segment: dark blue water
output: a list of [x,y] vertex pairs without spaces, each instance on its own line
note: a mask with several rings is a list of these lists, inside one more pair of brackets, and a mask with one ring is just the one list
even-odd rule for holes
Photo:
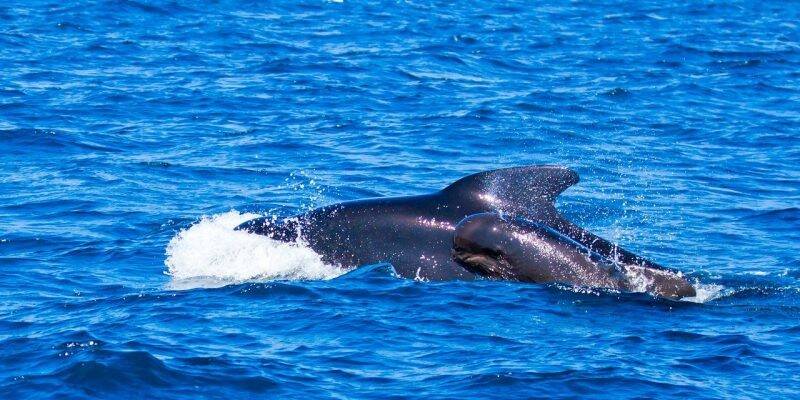
[[[343,398],[585,397],[792,398],[800,392],[800,5],[787,2],[595,2],[588,4],[357,2],[163,2],[11,1],[0,8],[0,398],[280,397]],[[558,207],[572,220],[651,259],[685,272],[702,290],[695,302],[657,300],[645,295],[578,291],[562,287],[498,282],[422,282],[394,278],[388,265],[349,272],[321,264],[308,249],[282,246],[229,228],[252,214],[284,215],[332,202],[375,196],[417,194],[437,190],[465,174],[502,167],[540,163],[561,164],[578,170],[583,181],[560,196]]]

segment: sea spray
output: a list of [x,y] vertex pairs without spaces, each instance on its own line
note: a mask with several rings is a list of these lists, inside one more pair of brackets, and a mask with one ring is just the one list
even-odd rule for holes
[[[259,215],[248,213],[240,213],[236,211],[229,212],[209,217],[203,217],[200,221],[176,234],[170,241],[166,249],[165,273],[178,282],[194,282],[188,287],[205,286],[202,281],[211,282],[238,283],[250,280],[272,280],[276,279],[299,280],[322,280],[334,278],[346,272],[346,269],[326,264],[322,261],[321,256],[302,243],[287,243],[276,241],[265,236],[234,230],[236,226]],[[188,285],[177,285],[184,288]]]

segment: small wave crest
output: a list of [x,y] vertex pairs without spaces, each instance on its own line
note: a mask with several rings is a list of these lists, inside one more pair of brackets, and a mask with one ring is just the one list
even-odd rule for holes
[[[735,290],[731,289],[719,284],[707,284],[696,282],[691,285],[694,287],[696,295],[692,297],[683,297],[678,300],[682,302],[688,302],[701,304],[710,302],[734,294]],[[613,289],[591,288],[591,287],[558,284],[554,285],[559,289],[581,294],[588,294],[597,296],[601,296],[605,293],[620,294],[621,292]],[[630,293],[647,293],[643,290],[631,290]]]
[[321,256],[302,243],[287,243],[276,241],[265,236],[234,230],[236,226],[259,215],[234,211],[225,213],[203,218],[198,222],[188,228],[181,231],[171,239],[166,249],[166,274],[172,277],[171,287],[177,289],[220,286],[254,280],[322,280],[331,279],[344,274],[348,270],[322,262]]

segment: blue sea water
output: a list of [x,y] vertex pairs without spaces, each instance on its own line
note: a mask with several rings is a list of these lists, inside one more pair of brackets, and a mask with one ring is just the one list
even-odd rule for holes
[[[0,7],[0,398],[530,398],[798,398],[800,391],[800,4],[774,1],[415,2],[411,1],[276,2],[10,1]],[[662,301],[643,294],[624,294],[505,282],[427,282],[395,278],[389,265],[376,265],[350,271],[322,264],[308,248],[286,246],[230,229],[253,214],[284,215],[347,199],[432,192],[471,172],[527,164],[562,164],[578,171],[582,181],[559,197],[558,208],[570,219],[649,258],[685,272],[701,291],[694,301]]]

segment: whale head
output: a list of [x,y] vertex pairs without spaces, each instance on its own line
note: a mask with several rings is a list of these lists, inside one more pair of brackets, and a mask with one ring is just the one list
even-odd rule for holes
[[660,297],[673,298],[690,297],[695,295],[694,288],[680,275],[666,269],[637,265],[625,265],[601,254],[547,225],[523,219],[504,216],[493,212],[472,215],[461,221],[456,228],[453,239],[452,255],[454,260],[471,272],[490,279],[512,280],[539,283],[562,283],[576,286],[605,288],[618,291],[647,292]]

